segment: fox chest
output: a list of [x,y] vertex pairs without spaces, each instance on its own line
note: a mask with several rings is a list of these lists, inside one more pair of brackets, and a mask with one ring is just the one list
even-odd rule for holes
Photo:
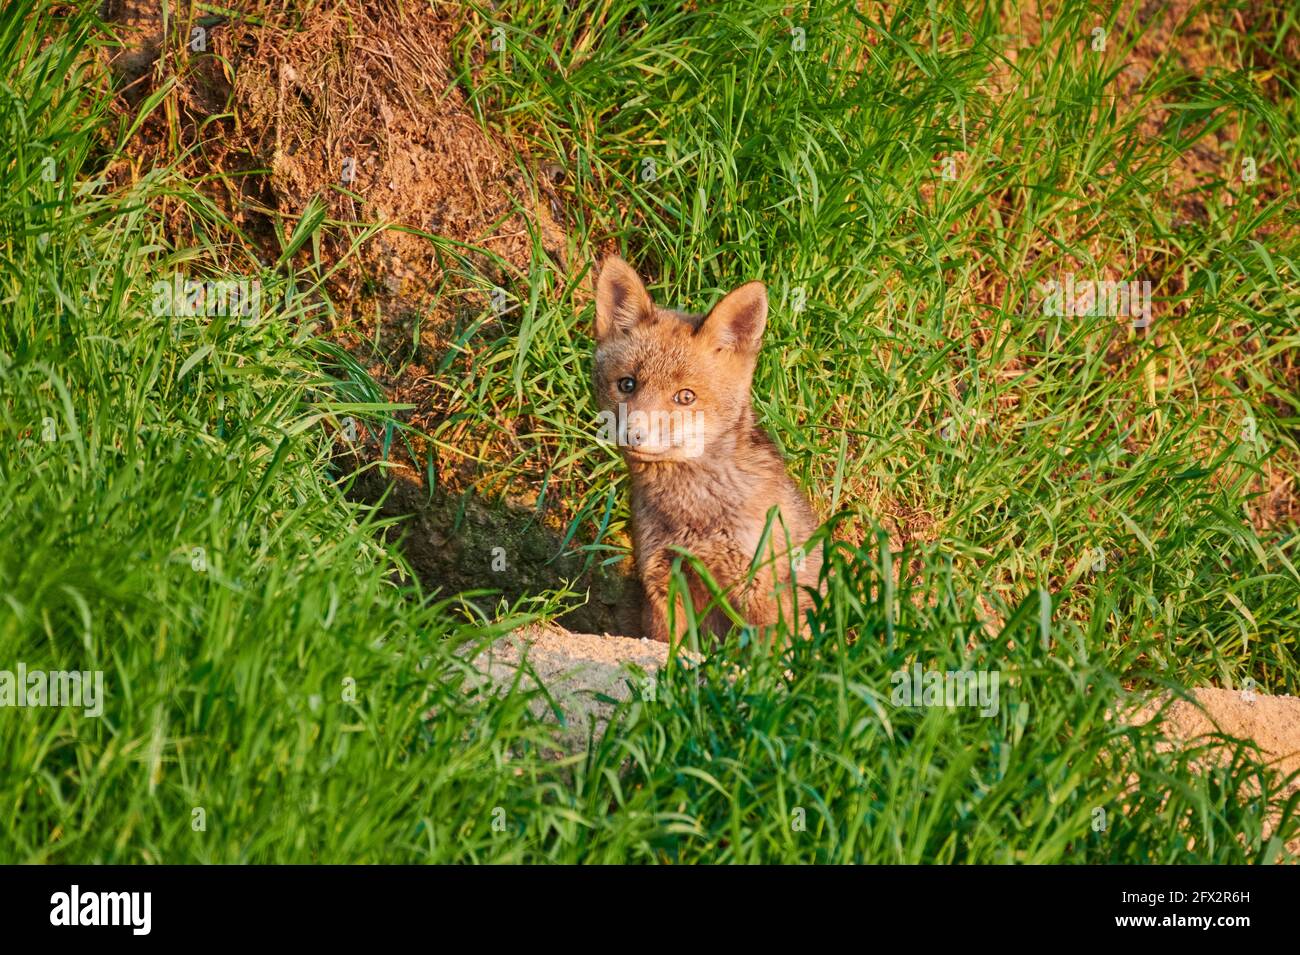
[[763,520],[741,505],[725,509],[683,508],[672,510],[642,502],[643,506],[634,508],[633,535],[638,569],[643,576],[656,576],[670,569],[678,548],[690,553],[705,566],[718,585],[728,587],[746,576],[762,535]]

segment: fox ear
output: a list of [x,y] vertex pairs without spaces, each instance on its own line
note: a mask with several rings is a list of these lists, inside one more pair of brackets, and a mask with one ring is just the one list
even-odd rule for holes
[[654,307],[649,295],[637,274],[625,261],[616,256],[612,256],[604,262],[597,282],[595,336],[598,341],[603,341],[615,332],[625,332],[641,321],[653,321],[655,317]]
[[720,348],[727,348],[742,352],[757,352],[766,323],[767,313],[767,297],[763,282],[752,281],[732,291],[713,307],[699,327],[696,333],[708,337]]

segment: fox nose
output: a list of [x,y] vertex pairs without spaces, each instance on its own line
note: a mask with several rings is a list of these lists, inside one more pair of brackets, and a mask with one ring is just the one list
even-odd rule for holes
[[657,453],[672,445],[670,433],[661,423],[656,422],[643,413],[635,412],[627,424],[625,441],[627,447],[649,453]]

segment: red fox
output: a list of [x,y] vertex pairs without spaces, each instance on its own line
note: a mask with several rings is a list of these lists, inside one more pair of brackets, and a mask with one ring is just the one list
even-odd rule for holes
[[[643,635],[664,642],[680,640],[688,625],[684,608],[678,599],[670,630],[669,589],[672,565],[681,548],[698,559],[744,621],[764,635],[782,616],[793,633],[799,625],[798,584],[816,584],[821,555],[802,551],[818,523],[810,504],[793,482],[772,439],[755,423],[750,396],[752,378],[767,317],[767,296],[762,282],[753,281],[734,289],[702,316],[656,307],[635,271],[618,256],[607,259],[597,281],[595,335],[595,388],[603,419],[617,421],[618,441],[630,472],[635,564],[644,592]],[[714,597],[685,559],[682,564],[693,608],[701,614]],[[721,636],[732,622],[716,605],[700,622],[699,631]],[[762,554],[757,554],[772,507],[779,509]]]

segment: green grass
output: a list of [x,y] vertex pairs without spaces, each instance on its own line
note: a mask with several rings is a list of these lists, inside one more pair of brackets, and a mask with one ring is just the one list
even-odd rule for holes
[[[486,9],[461,44],[463,71],[484,120],[565,158],[581,226],[578,261],[590,260],[592,243],[613,235],[652,278],[661,301],[701,309],[744,279],[765,279],[775,304],[754,388],[758,410],[826,511],[922,516],[927,537],[952,557],[957,585],[968,600],[982,594],[1001,614],[1042,585],[1067,598],[1067,614],[1085,614],[1097,582],[1086,570],[1101,551],[1116,608],[1101,653],[1140,640],[1151,663],[1179,678],[1235,685],[1248,675],[1279,691],[1300,688],[1300,580],[1294,567],[1295,527],[1255,530],[1249,503],[1270,482],[1296,476],[1297,244],[1295,71],[1282,72],[1279,103],[1260,96],[1248,72],[1192,77],[1178,69],[1172,46],[1126,109],[1112,103],[1131,46],[1113,26],[1105,54],[1084,42],[1106,15],[1073,6],[1010,65],[1003,51],[1016,45],[997,17],[952,5],[927,27],[928,4],[904,5],[889,21],[873,21],[844,4],[817,5],[805,21],[806,51],[795,51],[783,5],[711,4],[706,12],[644,15],[644,5],[610,4],[590,29],[591,9],[539,2],[511,7],[506,55],[474,64],[495,21]],[[458,396],[467,415],[505,406],[544,422],[560,467],[544,474],[547,486],[585,491],[586,534],[596,534],[600,497],[620,469],[612,455],[592,451],[588,388],[589,345],[572,296],[542,304],[523,335],[511,330],[478,352]],[[1037,285],[1069,274],[1153,281],[1156,324],[1144,334],[1113,318],[1044,318]],[[1185,197],[1203,203],[1206,222],[1183,222],[1169,189],[1170,167],[1228,123],[1237,127],[1221,175]],[[1270,39],[1221,30],[1215,40],[1228,59],[1244,62]],[[1170,121],[1153,141],[1140,133],[1150,98],[1170,99]],[[536,456],[528,448],[499,470],[537,484]],[[1249,185],[1234,174],[1245,155],[1268,173]],[[943,156],[956,156],[954,181],[942,179]],[[1009,95],[989,93],[999,71]],[[641,176],[647,158],[656,164],[653,182]]]
[[[1275,776],[1248,747],[1167,750],[1158,725],[1127,727],[1112,716],[1127,688],[1241,683],[1296,693],[1300,597],[1293,526],[1255,529],[1249,505],[1263,474],[1295,475],[1296,217],[1294,72],[1279,72],[1277,100],[1260,95],[1249,75],[1188,76],[1163,59],[1147,82],[1178,107],[1154,141],[1139,134],[1140,115],[1106,105],[1125,47],[1117,30],[1100,58],[1080,40],[1102,14],[1066,14],[1010,67],[1006,21],[955,4],[906,6],[888,22],[871,22],[845,5],[817,5],[800,54],[777,5],[719,4],[699,14],[644,3],[514,4],[505,55],[480,64],[493,15],[468,13],[459,44],[464,84],[483,118],[566,163],[579,260],[613,235],[671,303],[698,306],[747,277],[767,280],[775,303],[755,388],[758,408],[825,512],[853,511],[809,639],[778,661],[737,639],[694,669],[675,664],[625,705],[584,755],[554,759],[554,730],[529,711],[538,691],[485,697],[459,649],[493,638],[519,622],[419,588],[368,508],[348,501],[334,450],[342,417],[393,415],[317,335],[321,273],[227,249],[235,234],[178,174],[164,167],[127,186],[91,188],[125,148],[93,50],[106,41],[91,16],[57,21],[47,4],[0,13],[3,303],[0,361],[0,668],[103,670],[108,699],[102,719],[71,709],[0,709],[0,862],[681,861],[1074,862],[1276,861],[1300,825]],[[475,363],[448,370],[457,415],[491,434],[502,408],[535,424],[520,456],[487,464],[486,478],[548,488],[545,503],[576,521],[575,546],[622,546],[626,507],[597,532],[617,461],[595,442],[586,327],[575,285],[537,266],[514,290],[533,303],[515,328],[478,325]],[[1107,268],[1153,278],[1165,318],[1143,336],[1112,320],[1051,324],[1036,310],[1035,282]],[[233,258],[264,285],[262,320],[159,318],[150,308],[155,280],[207,274]],[[1207,221],[1181,223],[1165,177],[1178,155],[1228,120],[1240,131],[1234,154],[1256,156],[1264,183],[1215,182],[1198,193]],[[997,670],[1002,678],[998,712],[891,706],[891,673],[924,666]],[[872,518],[924,514],[930,530],[902,554],[881,550]],[[177,247],[156,211],[163,199],[209,226],[196,248]],[[1273,38],[1218,29],[1214,41],[1240,59],[1267,48]],[[939,157],[961,152],[956,180],[941,179]],[[295,245],[329,224],[305,213]],[[996,69],[1010,70],[1003,99],[987,89]],[[1002,621],[990,633],[981,597]],[[1241,439],[1248,414],[1260,440]]]

